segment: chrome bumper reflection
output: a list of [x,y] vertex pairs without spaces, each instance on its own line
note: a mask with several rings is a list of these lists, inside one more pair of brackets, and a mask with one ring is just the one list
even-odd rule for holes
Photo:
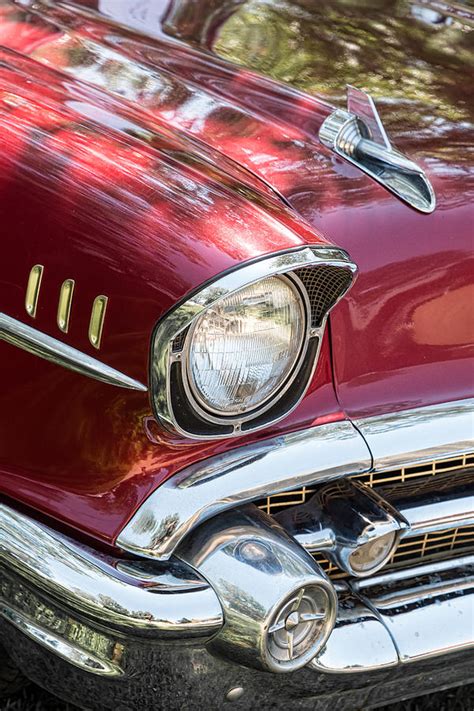
[[411,662],[472,648],[474,644],[474,556],[467,557],[434,565],[425,565],[411,571],[401,571],[392,575],[388,584],[385,576],[355,583],[353,588],[376,611],[394,639],[402,663]]
[[[211,585],[188,565],[173,559],[165,564],[154,561],[118,560],[74,542],[4,505],[0,506],[0,616],[25,635],[70,664],[95,675],[126,679],[137,671],[126,667],[128,649],[142,644],[145,651],[179,640],[221,656],[213,641],[220,639],[237,646],[235,660],[241,640],[246,641],[247,624],[236,628],[239,634],[225,632],[220,596],[231,616],[242,607],[242,598],[232,601],[232,586],[226,587],[226,580],[234,581],[236,591],[246,590],[257,598],[257,590],[253,590],[251,575],[268,584],[263,590],[266,600],[287,598],[270,587],[275,585],[275,565],[292,557],[290,588],[299,591],[302,564],[312,583],[330,591],[331,587],[297,543],[265,521],[263,526],[249,509],[244,512],[246,529],[236,537],[226,513],[223,532],[216,529],[206,546],[188,544],[181,555],[200,571],[200,560]],[[369,672],[468,649],[474,645],[472,627],[474,556],[338,584],[339,613],[334,630],[308,669],[332,673]],[[268,571],[259,561],[261,550],[272,551],[274,562]],[[262,617],[261,629],[265,631],[267,617],[256,612],[254,628]],[[228,546],[233,552],[228,570]],[[302,562],[293,558],[302,550]],[[291,614],[284,620],[288,631]],[[239,581],[238,575],[245,575],[248,579]]]
[[[100,622],[116,632],[154,638],[209,637],[223,625],[222,610],[216,595],[206,581],[191,569],[178,561],[170,561],[167,565],[114,558],[77,543],[3,504],[0,507],[0,564],[3,568],[0,578],[3,603],[2,614],[13,621],[14,615],[9,613],[8,608],[26,616],[32,613],[30,604],[26,604],[26,594],[15,595],[16,589],[8,582],[12,576],[51,596],[55,602],[65,605],[75,612]],[[31,606],[37,606],[32,599]]]
[[339,615],[328,645],[323,653],[310,664],[315,670],[335,673],[345,673],[380,669],[464,651],[474,647],[474,555],[424,566],[339,585]]
[[163,560],[168,559],[187,535],[206,520],[229,509],[278,492],[369,471],[372,458],[363,439],[351,422],[342,421],[287,434],[238,449],[192,465],[167,481],[147,499],[117,538],[117,545],[128,551],[142,556]]

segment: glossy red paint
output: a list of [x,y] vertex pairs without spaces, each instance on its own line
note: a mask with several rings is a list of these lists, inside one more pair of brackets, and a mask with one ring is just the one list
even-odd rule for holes
[[[472,389],[465,315],[471,271],[472,188],[465,179],[473,169],[463,153],[465,133],[461,122],[445,122],[442,138],[452,149],[446,153],[435,130],[413,135],[402,104],[382,111],[395,144],[426,167],[437,194],[439,208],[430,216],[418,214],[319,144],[316,131],[331,109],[328,103],[232,65],[207,52],[230,13],[228,4],[193,3],[203,11],[190,18],[186,2],[168,4],[152,39],[96,13],[97,2],[76,3],[76,9],[35,2],[32,10],[5,0],[0,5],[0,105],[0,187],[4,256],[0,280],[0,310],[27,322],[23,304],[28,270],[38,262],[46,268],[35,327],[103,360],[142,382],[146,380],[150,332],[159,317],[199,284],[242,261],[290,247],[324,240],[322,234],[348,250],[361,269],[359,279],[348,297],[333,312],[331,324],[338,402],[332,381],[328,338],[310,391],[291,417],[257,436],[261,438],[329,419],[370,414],[470,396]],[[174,441],[152,423],[148,397],[90,381],[0,343],[0,360],[5,385],[0,396],[1,411],[8,414],[0,438],[1,491],[99,539],[110,543],[142,500],[167,477],[188,464],[251,439],[216,444]],[[102,350],[98,353],[86,340],[91,301],[100,292],[110,297]],[[63,336],[55,325],[59,286],[66,277],[77,280],[70,332]],[[211,8],[216,12],[204,32],[198,18]],[[128,3],[98,3],[106,14]],[[278,193],[298,212],[286,209]],[[135,18],[136,29],[150,31]]]
[[[210,278],[249,259],[310,243],[325,243],[324,239],[302,222],[251,175],[169,130],[163,133],[145,113],[8,49],[0,51],[0,210],[4,230],[0,309],[146,383],[150,335],[157,320],[180,299]],[[0,447],[1,487],[4,494],[110,543],[139,503],[167,477],[191,462],[236,445],[176,441],[153,425],[148,396],[98,383],[36,358],[1,341],[0,350],[3,383],[0,401],[3,414]],[[341,416],[332,385],[329,349],[326,341],[314,383],[304,403],[292,417],[272,429],[271,435]],[[96,351],[87,340],[91,304],[97,294],[107,294],[109,301],[101,351]],[[76,281],[69,333],[63,335],[55,323],[60,285],[68,277]],[[29,269],[36,263],[45,265],[36,319],[29,319],[23,304]],[[34,36],[25,17],[25,31],[11,34],[12,49],[17,38]],[[58,33],[51,33],[49,42],[57,42]]]

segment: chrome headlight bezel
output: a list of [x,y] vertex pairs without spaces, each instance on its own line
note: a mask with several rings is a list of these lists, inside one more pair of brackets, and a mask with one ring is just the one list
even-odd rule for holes
[[[329,247],[310,246],[297,248],[247,263],[207,284],[185,301],[177,306],[158,323],[152,336],[150,366],[150,391],[155,416],[164,427],[183,437],[195,439],[213,439],[231,437],[266,427],[288,415],[299,403],[307,389],[316,365],[328,312],[346,292],[350,286],[357,269],[343,250]],[[218,302],[251,285],[272,276],[282,276],[291,281],[303,300],[306,317],[304,344],[295,365],[273,397],[253,410],[240,416],[215,414],[202,407],[193,395],[186,375],[188,338],[198,317]],[[320,302],[314,310],[305,280],[315,270],[323,267],[344,275],[339,288],[331,294],[326,307],[322,311]]]

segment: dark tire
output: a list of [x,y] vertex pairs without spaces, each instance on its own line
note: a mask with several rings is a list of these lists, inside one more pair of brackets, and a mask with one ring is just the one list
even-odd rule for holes
[[0,699],[14,694],[29,682],[27,680],[21,672],[14,664],[4,648],[4,647],[0,645]]

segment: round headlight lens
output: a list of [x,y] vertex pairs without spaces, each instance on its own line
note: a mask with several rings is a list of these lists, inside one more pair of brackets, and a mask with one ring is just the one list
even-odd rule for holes
[[287,277],[270,277],[248,287],[218,302],[198,318],[192,330],[188,353],[188,376],[193,395],[201,406],[219,415],[233,416],[252,411],[270,399],[287,380],[301,352],[305,341],[306,319],[304,303],[295,285]]

